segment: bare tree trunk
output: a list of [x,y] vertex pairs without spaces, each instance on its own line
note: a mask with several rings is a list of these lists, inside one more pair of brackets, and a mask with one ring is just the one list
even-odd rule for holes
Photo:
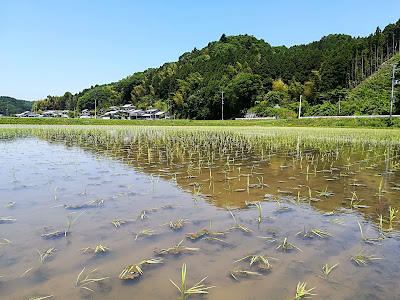
[[364,53],[362,53],[362,67],[361,71],[362,71],[361,77],[363,77],[361,79],[365,78],[364,77]]
[[392,49],[392,54],[394,57],[395,53],[395,44],[394,35],[394,31],[392,34],[392,46],[393,44]]
[[358,58],[357,54],[359,53],[356,53],[355,64],[355,80],[358,84],[357,70],[357,66],[358,68],[357,63]]
[[387,40],[387,47],[386,60],[390,59],[389,58],[389,40]]
[[373,65],[372,58],[373,60],[372,54],[372,50],[371,48],[370,59],[370,69],[369,76],[372,75],[373,69]]

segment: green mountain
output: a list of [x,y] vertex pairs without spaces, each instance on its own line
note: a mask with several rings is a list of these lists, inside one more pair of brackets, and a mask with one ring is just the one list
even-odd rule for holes
[[[357,114],[363,113],[368,114],[387,114],[390,110],[391,89],[392,85],[393,64],[397,65],[395,72],[395,78],[400,81],[400,73],[398,68],[400,68],[400,54],[397,54],[381,66],[380,70],[375,73],[371,76],[367,78],[356,87],[350,91],[347,98],[349,103],[353,104],[357,109],[353,112]],[[394,113],[398,114],[400,111],[400,107],[396,107],[396,100]],[[395,95],[400,96],[399,90],[396,85],[395,91]]]
[[35,102],[31,101],[19,100],[11,97],[5,96],[0,96],[0,114],[6,115],[8,112],[8,115],[14,114],[21,113],[25,111],[29,111],[31,110],[34,103]]
[[[94,109],[94,103],[97,99],[98,108],[105,108],[110,106],[131,103],[142,109],[152,106],[164,110],[168,110],[182,118],[215,119],[221,118],[221,96],[224,91],[224,118],[240,117],[247,112],[254,112],[262,116],[273,115],[292,116],[296,115],[300,94],[304,102],[303,115],[336,114],[339,99],[343,100],[343,109],[350,113],[368,113],[375,110],[365,104],[372,101],[372,94],[364,93],[361,100],[353,89],[361,90],[361,83],[385,67],[386,62],[400,52],[400,20],[395,24],[389,24],[383,31],[378,28],[374,33],[367,37],[357,38],[341,34],[328,35],[320,40],[306,45],[299,45],[288,48],[284,46],[273,47],[264,41],[248,35],[230,36],[222,35],[219,41],[211,42],[201,50],[195,48],[190,52],[182,54],[177,62],[166,63],[158,68],[136,73],[117,82],[99,86],[93,86],[74,95],[68,92],[61,96],[49,96],[45,99],[35,103],[35,108],[72,109],[81,110],[85,108]],[[387,114],[387,100],[382,96],[383,105],[379,112]]]

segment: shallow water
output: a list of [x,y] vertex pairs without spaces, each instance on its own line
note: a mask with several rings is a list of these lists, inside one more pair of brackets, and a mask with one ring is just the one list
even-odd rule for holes
[[[398,146],[356,146],[346,143],[328,153],[316,147],[270,147],[261,152],[254,148],[235,150],[235,146],[210,157],[197,152],[168,159],[167,150],[155,147],[139,149],[136,143],[107,144],[100,141],[94,145],[91,141],[67,141],[62,138],[21,137],[0,140],[0,216],[16,220],[0,223],[0,238],[12,242],[0,246],[0,298],[5,299],[24,299],[54,295],[52,299],[179,299],[179,293],[169,279],[180,285],[182,263],[186,263],[188,288],[207,276],[206,286],[214,286],[206,296],[189,296],[193,299],[207,298],[212,299],[294,299],[298,282],[307,282],[307,289],[314,287],[315,298],[334,299],[395,299],[399,294],[398,280],[400,243],[396,223],[391,231],[386,223],[380,231],[377,214],[382,214],[387,221],[389,206],[398,209]],[[182,241],[183,246],[200,248],[197,252],[164,255],[164,264],[143,266],[144,275],[132,280],[122,280],[117,277],[126,266],[156,257],[154,250],[170,248]],[[88,285],[94,292],[74,288],[75,280],[84,267],[84,275],[97,268],[93,278],[110,277],[102,281]],[[233,263],[248,254],[259,254],[270,258],[271,270],[260,271],[247,260]],[[227,232],[213,240],[202,239],[192,240],[185,236],[211,227],[212,232]],[[376,259],[361,267],[349,259],[361,248]],[[308,237],[296,233],[313,228],[328,230],[332,238]],[[69,235],[48,239],[40,236],[46,233],[67,230],[67,216],[77,220],[71,226]],[[105,253],[87,253],[77,250],[102,244],[111,250]],[[385,237],[379,245],[362,243],[358,221],[362,226],[364,237],[371,238]],[[237,275],[237,282],[228,273],[236,269],[259,272],[263,275]],[[322,265],[338,265],[326,279],[319,278]],[[40,264],[37,250],[43,252],[52,247],[58,249]],[[276,248],[285,238],[297,247],[286,252]],[[67,206],[88,203],[97,199],[98,206],[75,209]],[[167,224],[185,219],[183,229],[173,230]],[[253,231],[228,230],[236,225],[229,211],[235,216],[237,223]],[[156,236],[135,236],[144,229],[155,229]],[[128,220],[120,229],[111,224],[111,220]],[[262,208],[262,221],[258,223],[259,212],[255,205],[259,200]],[[148,218],[139,219],[144,209]],[[16,202],[12,207],[5,207],[11,202]]]

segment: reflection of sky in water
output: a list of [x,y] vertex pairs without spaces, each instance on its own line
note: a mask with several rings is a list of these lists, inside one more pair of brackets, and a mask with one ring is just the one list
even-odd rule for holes
[[[318,161],[316,174],[312,167],[306,175],[306,159],[294,161],[291,152],[273,153],[262,161],[256,152],[238,156],[227,166],[225,157],[217,158],[211,170],[212,176],[210,185],[210,168],[189,169],[192,176],[188,176],[189,159],[175,163],[179,166],[166,165],[154,152],[152,164],[146,163],[146,151],[139,162],[126,159],[128,151],[122,146],[110,151],[99,145],[97,149],[74,147],[67,147],[61,143],[25,138],[0,143],[0,155],[2,166],[0,173],[0,216],[15,218],[16,222],[0,224],[0,237],[10,240],[13,244],[1,246],[0,278],[1,296],[7,299],[22,299],[53,294],[59,299],[80,298],[90,294],[78,293],[73,288],[76,277],[84,266],[88,271],[100,267],[99,276],[110,276],[109,280],[93,285],[95,299],[120,299],[135,296],[139,299],[170,299],[177,296],[176,290],[169,282],[168,278],[178,281],[183,261],[188,265],[189,285],[208,275],[206,285],[217,285],[206,298],[212,299],[252,297],[258,299],[265,298],[266,288],[272,300],[294,298],[294,290],[299,281],[308,281],[308,288],[316,286],[315,294],[326,299],[346,299],[395,298],[400,292],[396,282],[399,250],[397,230],[380,245],[362,244],[367,253],[382,258],[365,267],[356,267],[349,259],[359,249],[361,239],[357,221],[361,222],[365,237],[374,238],[379,236],[376,226],[376,211],[388,215],[387,206],[397,204],[396,172],[384,176],[384,189],[388,190],[380,199],[375,196],[382,176],[374,176],[386,170],[386,159],[383,148],[376,153],[381,156],[368,158],[367,152],[354,151],[349,147],[341,148],[343,153],[338,160],[325,157],[315,151],[308,151]],[[170,248],[183,240],[184,245],[202,249],[196,254],[167,255],[164,265],[145,268],[145,276],[133,282],[123,282],[117,277],[124,267],[155,256],[152,250]],[[271,261],[273,268],[262,276],[255,278],[240,277],[240,282],[235,282],[227,272],[238,267],[245,270],[257,271],[246,262],[232,263],[250,252],[280,259]],[[253,230],[248,235],[236,229],[220,238],[228,243],[204,240],[191,241],[185,237],[186,233],[195,233],[211,227],[212,231],[224,231],[236,225],[225,206],[231,207],[238,224]],[[64,237],[47,240],[39,236],[44,233],[66,229],[67,215],[77,216],[84,212],[73,225],[70,245]],[[303,238],[295,233],[314,228],[327,230],[333,238]],[[63,208],[63,204],[74,205],[101,199],[105,201],[102,206],[75,210]],[[112,250],[104,256],[78,252],[80,248],[95,247],[99,243]],[[369,208],[350,210],[348,198],[354,190]],[[266,193],[272,195],[269,201],[262,203],[263,220],[257,224],[258,210],[253,206],[246,207],[245,202],[261,201]],[[36,249],[42,252],[51,247],[58,249],[44,265],[39,264]],[[319,271],[326,262],[330,266],[339,263],[339,267],[332,272],[329,280],[321,280]],[[286,238],[300,249],[285,253],[275,248]],[[177,232],[162,224],[185,218],[185,227]],[[145,229],[154,229],[158,234],[154,237],[141,236],[135,241],[136,234]],[[123,219],[129,221],[117,230],[109,221]],[[308,204],[308,186],[319,201]],[[138,214],[147,209],[149,218],[140,221]],[[335,193],[330,197],[317,196],[326,190]],[[337,210],[335,215],[323,217],[322,212]],[[327,222],[339,218],[345,225]],[[10,202],[17,202],[12,208],[3,207]],[[280,206],[292,209],[278,212]],[[300,204],[293,203],[300,193]],[[23,278],[19,278],[25,271],[33,267]],[[395,151],[390,154],[395,163]],[[164,205],[175,205],[163,210]],[[196,165],[195,155],[192,162]]]

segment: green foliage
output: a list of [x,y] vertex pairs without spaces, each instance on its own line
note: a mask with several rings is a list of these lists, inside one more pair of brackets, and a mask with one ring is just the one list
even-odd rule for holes
[[[354,102],[357,108],[355,112],[359,114],[389,114],[390,108],[391,91],[392,63],[400,65],[400,55],[398,54],[393,57],[390,61],[382,66],[380,70],[368,78],[350,92],[347,98],[349,101]],[[400,90],[397,85],[395,92],[396,99],[400,97]],[[400,113],[400,107],[396,108],[396,104],[394,113]],[[395,77],[400,80],[400,74],[395,74]]]
[[22,100],[18,100],[14,98],[5,96],[0,96],[0,114],[3,114],[5,117],[7,112],[9,116],[10,115],[24,112],[25,111],[30,111],[32,108],[33,102],[29,101]]
[[333,116],[338,115],[338,105],[332,103],[328,101],[325,101],[321,104],[315,105],[310,107],[309,106],[307,110],[303,110],[304,114],[304,116]]
[[113,105],[115,105],[119,102],[117,101],[118,97],[112,90],[109,86],[99,86],[90,90],[78,99],[77,106],[77,110],[80,111],[83,109],[95,109],[95,100],[97,101],[97,105],[99,108],[106,107]]
[[[150,106],[169,111],[178,118],[203,119],[221,119],[221,91],[224,91],[224,119],[239,117],[252,107],[262,115],[270,115],[274,112],[284,116],[296,115],[296,110],[290,105],[298,103],[301,94],[303,97],[305,114],[337,114],[339,95],[342,101],[341,114],[379,114],[388,112],[390,100],[390,76],[388,60],[398,56],[399,48],[393,47],[392,38],[400,36],[400,20],[395,24],[389,24],[383,31],[378,28],[374,33],[365,38],[356,38],[341,34],[331,34],[307,45],[299,45],[288,48],[284,46],[273,47],[264,41],[248,35],[227,36],[223,33],[219,41],[210,42],[204,49],[194,49],[181,55],[177,62],[166,63],[158,68],[151,68],[110,84],[92,87],[74,95],[68,92],[61,96],[50,96],[35,103],[36,109],[94,109],[94,99],[100,108],[130,103],[141,109],[146,109]],[[274,104],[279,104],[280,108],[275,112]]]

